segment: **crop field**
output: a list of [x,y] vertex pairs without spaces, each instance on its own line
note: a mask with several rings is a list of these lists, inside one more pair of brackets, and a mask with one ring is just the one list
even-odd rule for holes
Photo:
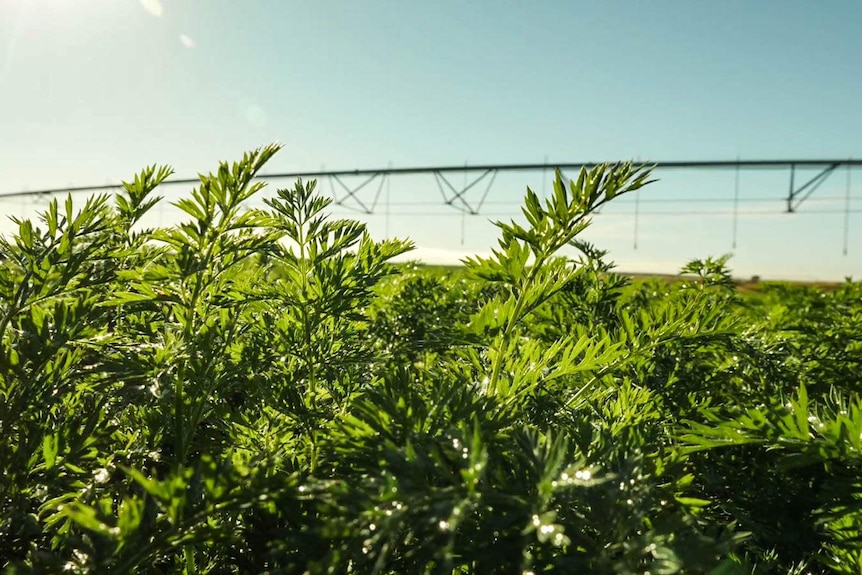
[[862,568],[862,285],[849,281],[828,288],[763,282],[740,291],[723,257],[691,261],[676,280],[633,279],[613,272],[612,255],[581,239],[593,213],[605,203],[649,184],[650,170],[628,164],[598,166],[565,185],[559,176],[547,201],[528,190],[518,220],[497,223],[500,240],[492,256],[469,258],[458,271],[391,262],[411,248],[409,240],[373,240],[360,222],[332,218],[313,181],[266,193],[266,209],[246,210],[243,204],[264,187],[254,177],[278,148],[269,145],[204,177],[189,196],[176,202],[186,221],[175,226],[141,230],[140,218],[159,201],[158,185],[171,175],[168,168],[147,167],[116,196],[53,202],[37,221],[16,221],[17,232],[0,240],[0,571],[7,573],[358,574],[754,574],[859,573]]

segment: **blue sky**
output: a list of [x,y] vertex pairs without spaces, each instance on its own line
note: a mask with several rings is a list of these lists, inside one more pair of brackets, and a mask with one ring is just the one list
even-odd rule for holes
[[[268,171],[478,163],[652,160],[862,157],[862,80],[857,59],[862,50],[862,3],[854,0],[591,1],[519,2],[352,0],[315,2],[208,0],[0,0],[0,194],[47,187],[115,182],[154,162],[170,164],[186,178],[273,140],[286,145]],[[862,278],[862,213],[851,213],[848,255],[842,254],[847,173],[837,171],[795,215],[779,214],[787,185],[787,173],[741,173],[736,250],[732,244],[733,172],[658,172],[661,181],[642,193],[635,250],[633,200],[624,198],[596,220],[588,235],[627,271],[675,271],[690,258],[734,252],[732,266],[738,275],[816,279]],[[390,213],[366,218],[374,235],[412,236],[430,261],[488,250],[496,236],[487,219],[514,215],[526,184],[539,191],[548,188],[547,178],[531,173],[497,178],[486,214],[464,218],[433,201],[440,197],[432,177],[390,180]],[[39,202],[3,200],[0,214],[32,214]],[[851,208],[862,209],[862,169],[851,175]],[[666,215],[669,210],[718,212],[708,215]],[[165,224],[173,217],[168,210],[155,216]]]

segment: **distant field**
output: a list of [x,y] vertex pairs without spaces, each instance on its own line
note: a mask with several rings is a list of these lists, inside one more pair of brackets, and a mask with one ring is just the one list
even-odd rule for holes
[[[755,291],[766,286],[784,284],[817,288],[825,290],[833,290],[844,282],[809,281],[787,280],[762,280],[751,278],[733,278],[740,292]],[[652,280],[659,280],[669,282],[685,281],[693,276],[663,274],[657,274],[638,272],[627,272],[623,270],[615,270],[615,272],[631,278],[636,282],[640,282]],[[422,267],[430,271],[438,271],[442,273],[462,273],[466,268],[461,265],[429,265],[418,263],[404,264]]]

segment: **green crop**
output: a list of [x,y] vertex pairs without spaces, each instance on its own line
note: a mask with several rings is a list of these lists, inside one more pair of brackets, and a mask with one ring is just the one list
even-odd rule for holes
[[96,196],[81,204],[53,201],[37,221],[15,220],[18,232],[0,240],[0,467],[0,566],[6,573],[371,573],[375,574],[706,573],[717,575],[859,572],[862,567],[862,285],[849,281],[833,290],[767,283],[751,294],[738,293],[724,258],[690,262],[678,282],[636,281],[615,273],[606,253],[581,237],[600,205],[649,185],[650,169],[629,164],[599,165],[566,184],[558,173],[552,194],[544,201],[528,189],[519,221],[497,222],[500,242],[490,257],[467,258],[461,271],[448,273],[391,261],[413,248],[407,240],[374,241],[358,221],[334,219],[312,181],[275,191],[259,210],[244,207],[264,186],[255,176],[279,148],[269,145],[202,177],[190,196],[174,203],[186,219],[174,226],[142,230],[142,217],[162,200],[154,192],[171,174],[170,168],[146,168],[114,198]]

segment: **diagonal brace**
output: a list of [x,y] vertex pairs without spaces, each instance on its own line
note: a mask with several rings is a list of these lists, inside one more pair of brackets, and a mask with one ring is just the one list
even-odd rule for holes
[[[473,215],[477,214],[478,210],[473,208],[466,200],[463,195],[495,170],[491,169],[487,169],[478,177],[459,191],[449,182],[441,172],[435,170],[434,174],[445,202],[449,205],[453,205],[455,201],[460,201],[469,213]],[[447,198],[440,184],[441,179],[453,193],[452,198]]]
[[787,212],[792,213],[818,188],[839,165],[839,163],[834,163],[829,165],[797,189],[794,188],[796,164],[791,164],[790,183],[787,199]]
[[364,187],[372,181],[381,175],[381,172],[376,172],[356,187],[352,189],[348,188],[338,176],[339,175],[333,175],[334,178],[346,192],[346,195],[340,199],[336,198],[333,190],[334,199],[336,204],[338,205],[345,206],[344,201],[351,197],[360,207],[364,213],[369,214],[373,213],[373,208],[368,208],[359,198],[356,194]]

